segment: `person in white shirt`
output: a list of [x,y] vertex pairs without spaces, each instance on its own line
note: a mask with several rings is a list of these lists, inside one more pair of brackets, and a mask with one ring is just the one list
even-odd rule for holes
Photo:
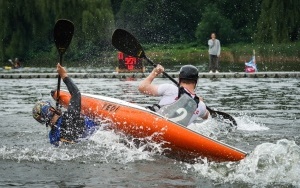
[[186,126],[190,124],[199,117],[203,119],[208,119],[209,113],[202,99],[198,97],[195,93],[195,89],[197,84],[198,78],[198,70],[195,66],[191,65],[186,65],[181,67],[179,75],[179,87],[173,84],[164,84],[156,85],[152,83],[155,77],[163,72],[164,72],[164,67],[158,64],[149,75],[139,84],[138,88],[141,93],[153,96],[163,96],[157,106],[162,107],[175,103],[183,94],[187,94],[192,99],[196,102],[195,107],[192,112],[191,110],[189,118],[186,122]]
[[211,34],[211,38],[208,42],[209,50],[209,68],[210,72],[208,73],[214,73],[212,72],[219,73],[219,60],[221,49],[220,41],[217,39],[216,38],[216,34],[214,33]]

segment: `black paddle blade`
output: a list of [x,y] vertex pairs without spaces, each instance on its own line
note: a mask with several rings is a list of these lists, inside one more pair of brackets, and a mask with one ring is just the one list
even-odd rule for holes
[[236,127],[237,125],[236,120],[230,115],[224,112],[219,111],[215,111],[210,108],[207,106],[206,107],[207,109],[213,118],[218,116],[218,115],[223,117],[223,119],[227,119],[232,122],[231,125],[232,127]]
[[70,21],[65,19],[61,19],[57,21],[54,28],[54,41],[58,50],[60,55],[64,54],[68,47],[71,42],[74,32],[74,24]]
[[131,56],[139,58],[145,58],[145,54],[143,49],[142,47],[135,37],[127,31],[123,29],[116,29],[113,34],[112,37],[112,43],[115,48],[124,53]]

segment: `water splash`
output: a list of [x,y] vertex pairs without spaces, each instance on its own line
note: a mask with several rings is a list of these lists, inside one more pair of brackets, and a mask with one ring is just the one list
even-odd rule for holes
[[137,139],[132,139],[120,134],[116,134],[113,130],[102,130],[97,132],[87,140],[84,140],[77,144],[65,145],[58,147],[54,147],[45,141],[43,144],[35,143],[31,145],[21,146],[23,145],[9,146],[4,145],[0,147],[0,156],[5,160],[11,160],[19,162],[26,161],[36,162],[39,161],[46,161],[55,163],[59,161],[78,161],[84,163],[114,163],[125,164],[131,162],[142,160],[146,160],[153,161],[155,155],[160,154],[165,150],[161,147],[162,143],[158,144],[159,143],[150,142],[151,138],[144,142],[140,142],[137,146]]
[[237,130],[250,131],[262,131],[269,130],[269,128],[264,125],[260,123],[255,122],[255,119],[245,114],[241,116],[240,116],[236,118],[235,118],[237,122],[238,125]]
[[300,171],[300,147],[293,141],[283,139],[278,141],[275,143],[264,143],[256,147],[252,153],[239,163],[230,162],[220,163],[208,162],[204,159],[202,164],[198,163],[193,165],[187,163],[183,171],[191,170],[196,172],[199,176],[207,178],[217,182],[230,183],[230,184],[239,183],[260,187],[271,186],[295,186],[300,187],[300,181],[299,177]]
[[299,177],[300,171],[300,147],[293,141],[283,139],[276,142],[276,144],[270,143],[265,143],[258,146],[255,149],[250,155],[238,165],[235,173],[231,175],[230,179],[235,179],[251,183],[255,182],[262,185],[273,184],[290,184],[296,186],[300,186],[300,181]]
[[269,128],[264,125],[260,123],[255,122],[255,119],[245,114],[240,115],[242,116],[234,117],[236,121],[238,126],[236,127],[231,126],[230,122],[226,121],[225,119],[215,118],[210,118],[206,120],[200,122],[192,123],[192,124],[188,126],[188,128],[194,131],[210,137],[216,139],[221,135],[228,135],[233,131],[262,131],[269,130]]
[[[137,146],[134,139],[130,139],[121,134],[117,134],[113,131],[99,131],[90,139],[93,141],[97,144],[97,147],[103,147],[106,152],[104,158],[108,160],[105,162],[109,162],[111,160],[116,160],[120,163],[124,164],[129,162],[133,162],[137,160],[154,160],[153,157],[153,153],[155,152],[149,151],[145,151],[145,149],[147,145],[141,145]],[[161,147],[159,146],[154,146],[157,147]],[[154,142],[153,145],[155,144]]]
[[227,129],[222,129],[225,127],[222,127],[221,123],[210,117],[210,118],[204,121],[200,122],[193,123],[186,127],[194,131],[209,137],[215,139],[217,139],[217,136],[221,134],[221,133],[225,134],[229,132]]

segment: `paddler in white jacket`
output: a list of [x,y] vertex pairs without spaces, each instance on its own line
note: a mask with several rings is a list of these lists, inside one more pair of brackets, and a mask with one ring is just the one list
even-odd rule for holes
[[[192,100],[193,98],[196,103],[196,107],[193,111],[189,111],[189,119],[183,123],[186,126],[190,124],[199,117],[203,119],[208,119],[209,113],[202,99],[196,95],[195,90],[197,84],[198,78],[198,70],[195,66],[191,65],[186,65],[181,67],[179,75],[179,87],[173,84],[164,84],[156,85],[152,83],[155,78],[164,71],[164,66],[158,65],[153,70],[139,85],[138,89],[141,93],[153,96],[160,96],[162,97],[159,103],[150,108],[151,110],[160,112],[162,107],[174,104],[183,94],[187,94]],[[178,106],[174,105],[168,109],[172,110],[172,108]],[[179,112],[182,116],[184,113]],[[173,109],[176,110],[178,109]]]

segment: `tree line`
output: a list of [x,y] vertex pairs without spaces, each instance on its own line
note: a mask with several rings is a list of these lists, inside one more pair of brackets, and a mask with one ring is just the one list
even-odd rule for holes
[[0,31],[0,57],[3,62],[12,57],[20,57],[28,60],[44,56],[52,57],[56,54],[53,39],[53,28],[57,19],[63,18],[73,21],[75,26],[75,33],[68,54],[73,61],[99,56],[105,51],[112,51],[111,40],[111,35],[115,28],[124,28],[134,34],[141,42],[150,44],[157,43],[195,43],[200,46],[206,44],[211,32],[215,32],[223,44],[246,43],[286,43],[299,41],[300,33],[300,0],[294,0],[217,0],[213,1],[207,0],[160,0],[156,1],[150,0],[53,0],[49,1],[41,0],[0,0],[0,8],[1,14],[0,21],[2,29]]

